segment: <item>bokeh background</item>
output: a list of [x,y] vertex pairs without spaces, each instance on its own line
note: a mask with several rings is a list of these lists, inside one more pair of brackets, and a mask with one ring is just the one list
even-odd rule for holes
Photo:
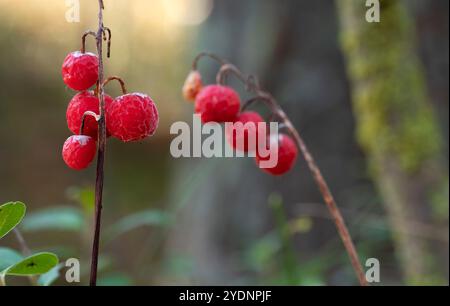
[[[213,51],[239,66],[243,71],[258,75],[263,86],[274,94],[300,131],[322,169],[341,208],[362,259],[375,257],[381,261],[381,285],[448,284],[448,199],[449,3],[445,0],[383,0],[380,25],[366,24],[364,1],[234,0],[106,0],[105,24],[113,30],[112,57],[105,62],[107,75],[118,75],[126,80],[129,90],[146,92],[154,98],[160,111],[161,123],[157,134],[145,142],[126,145],[112,139],[108,143],[105,173],[104,212],[100,283],[115,285],[187,284],[192,285],[357,285],[343,246],[304,161],[300,158],[294,171],[281,178],[271,177],[259,171],[251,159],[173,159],[169,153],[171,123],[182,120],[191,123],[193,106],[182,100],[181,88],[195,55],[202,51]],[[64,17],[69,9],[64,0],[0,0],[0,202],[19,200],[27,203],[28,211],[21,231],[32,250],[52,250],[63,259],[75,257],[82,261],[82,285],[88,281],[95,166],[84,172],[72,172],[61,159],[61,146],[70,134],[65,121],[65,109],[74,93],[63,84],[60,74],[61,64],[67,53],[79,49],[83,31],[97,27],[97,1],[80,0],[80,23],[68,23]],[[199,65],[206,81],[213,82],[218,65],[206,60]],[[12,235],[1,241],[1,247],[20,248]],[[119,95],[119,87],[112,85],[107,89],[110,95]],[[247,97],[241,85],[231,82],[243,95]],[[11,284],[27,281],[11,278]],[[94,50],[94,43],[90,41],[87,49]],[[61,277],[56,284],[66,284]]]

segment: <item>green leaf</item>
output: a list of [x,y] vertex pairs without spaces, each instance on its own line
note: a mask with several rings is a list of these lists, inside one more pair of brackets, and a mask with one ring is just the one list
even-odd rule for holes
[[153,210],[148,210],[146,211],[142,211],[125,217],[120,220],[109,229],[108,236],[111,238],[113,238],[142,226],[166,226],[170,224],[172,219],[170,214],[161,211]]
[[19,262],[24,258],[21,254],[14,250],[7,248],[0,248],[0,271],[2,271],[15,264]]
[[20,202],[10,202],[0,206],[0,239],[6,235],[12,230],[20,223],[24,216],[26,211],[26,207],[24,203]]
[[24,231],[38,231],[47,230],[70,231],[75,231],[77,232],[84,228],[85,224],[81,211],[75,208],[67,207],[58,207],[54,208],[51,208],[27,215],[23,222],[21,226]]
[[38,280],[38,285],[43,286],[49,286],[52,284],[57,280],[60,275],[60,271],[63,266],[62,264],[59,264],[46,273],[41,275]]
[[26,258],[19,262],[11,266],[1,273],[5,275],[24,276],[37,275],[43,274],[48,272],[58,264],[58,258],[55,254],[43,252],[44,253],[39,253]]

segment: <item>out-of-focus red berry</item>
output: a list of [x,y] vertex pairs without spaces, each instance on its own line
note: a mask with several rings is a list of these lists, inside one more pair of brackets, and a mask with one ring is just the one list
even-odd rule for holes
[[298,149],[295,143],[292,138],[288,136],[283,134],[277,135],[272,135],[268,138],[268,142],[267,147],[272,151],[271,154],[275,154],[277,150],[273,150],[270,148],[276,148],[276,143],[278,142],[278,155],[277,161],[275,166],[271,168],[261,168],[261,161],[268,161],[271,157],[261,157],[258,149],[256,156],[256,162],[259,167],[266,172],[272,175],[277,176],[283,175],[290,171],[294,166],[298,156]]
[[196,97],[195,112],[200,115],[203,123],[214,122],[222,123],[225,122],[234,122],[240,110],[240,98],[236,91],[229,87],[218,85],[211,85],[204,88],[200,92]]
[[259,129],[259,125],[265,120],[256,112],[248,111],[242,113],[238,115],[233,125],[226,125],[225,134],[226,132],[226,138],[228,142],[232,148],[238,151],[245,152],[252,152],[256,151],[258,141]]
[[183,95],[185,100],[192,102],[194,102],[199,92],[202,90],[203,86],[201,74],[197,71],[191,71],[187,78],[183,87]]

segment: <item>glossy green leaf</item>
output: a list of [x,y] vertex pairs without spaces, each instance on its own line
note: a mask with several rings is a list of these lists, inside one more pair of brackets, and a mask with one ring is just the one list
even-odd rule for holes
[[1,238],[8,234],[12,230],[20,223],[24,216],[26,211],[26,207],[24,203],[20,202],[10,202],[0,206],[0,238]]
[[15,264],[19,262],[24,258],[21,254],[14,250],[7,248],[0,248],[0,271],[2,271]]
[[38,231],[47,230],[70,231],[80,231],[85,225],[85,223],[81,211],[75,208],[67,207],[56,207],[47,209],[27,215],[27,216],[23,221],[21,228],[25,231]]
[[24,276],[37,275],[43,274],[48,272],[58,264],[58,258],[55,254],[51,253],[44,253],[39,253],[26,258],[3,271],[2,273],[6,275]]

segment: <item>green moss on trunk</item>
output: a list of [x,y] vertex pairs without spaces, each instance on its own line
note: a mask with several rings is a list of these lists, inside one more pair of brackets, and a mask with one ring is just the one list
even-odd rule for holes
[[442,138],[430,105],[426,103],[427,99],[422,70],[414,51],[414,38],[411,31],[412,25],[400,1],[381,1],[381,23],[367,23],[364,18],[366,9],[363,1],[353,1],[341,0],[343,10],[347,11],[346,18],[351,15],[353,25],[345,31],[342,37],[343,45],[349,59],[349,72],[353,82],[359,84],[355,89],[354,94],[355,110],[358,121],[358,139],[368,152],[379,154],[394,154],[405,171],[412,172],[418,171],[426,161],[440,156],[442,147]]
[[[407,281],[412,284],[440,282],[433,277],[435,272],[433,268],[434,260],[425,241],[414,234],[414,222],[429,222],[433,206],[431,194],[444,181],[448,182],[448,174],[441,163],[443,139],[431,106],[428,100],[423,72],[415,50],[414,26],[402,1],[396,0],[381,0],[381,23],[368,23],[365,19],[367,8],[364,1],[346,0],[338,0],[338,6],[342,27],[341,41],[347,60],[348,70],[352,85],[354,111],[357,122],[357,136],[368,157],[371,171],[384,199],[391,222]],[[437,197],[441,202],[440,207],[448,210],[448,192],[446,197]]]

